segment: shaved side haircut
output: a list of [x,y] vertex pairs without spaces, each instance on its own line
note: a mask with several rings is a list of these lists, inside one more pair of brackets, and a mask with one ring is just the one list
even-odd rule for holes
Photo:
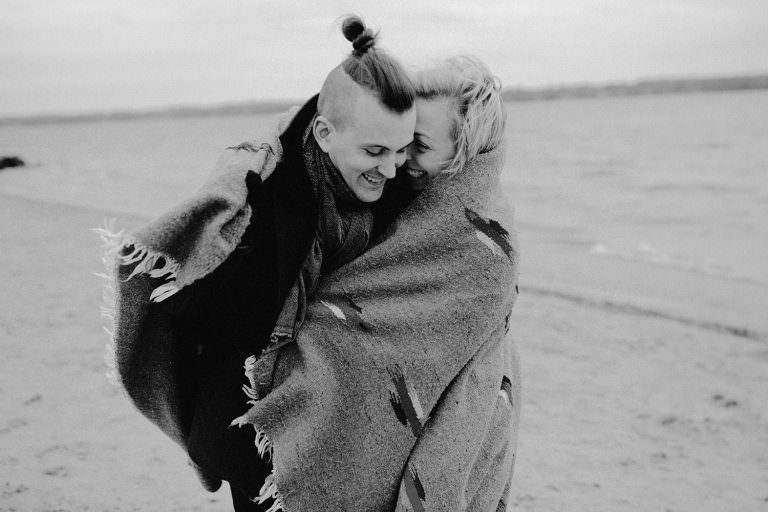
[[376,96],[387,109],[393,112],[402,113],[412,108],[416,94],[414,85],[408,74],[397,61],[375,46],[377,34],[367,28],[359,17],[351,16],[345,19],[342,26],[342,31],[346,39],[352,43],[353,51],[343,62],[329,73],[320,91],[318,102],[318,113],[326,118],[339,128],[343,127],[348,116],[354,107],[354,103],[361,92],[366,91]]

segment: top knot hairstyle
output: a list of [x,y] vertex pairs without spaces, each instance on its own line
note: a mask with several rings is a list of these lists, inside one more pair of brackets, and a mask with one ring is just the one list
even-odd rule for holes
[[342,32],[345,38],[352,43],[353,49],[352,53],[339,65],[353,81],[362,87],[375,93],[383,104],[390,110],[399,113],[411,110],[416,95],[414,85],[407,73],[397,61],[375,46],[378,34],[367,28],[361,18],[357,16],[349,16],[342,22]]
[[375,45],[377,34],[373,33],[370,29],[366,28],[362,20],[358,17],[354,16],[350,16],[343,21],[342,28],[342,32],[346,39],[353,43],[353,51],[352,55],[359,58]]

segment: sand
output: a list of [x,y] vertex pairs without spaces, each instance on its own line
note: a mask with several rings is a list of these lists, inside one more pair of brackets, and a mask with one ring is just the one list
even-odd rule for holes
[[[508,510],[553,511],[768,511],[768,344],[665,320],[624,313],[537,294],[534,288],[526,289],[524,274],[513,329],[523,360],[524,396],[516,478]],[[101,225],[106,212],[0,195],[0,498],[0,511],[231,511],[227,490],[212,494],[201,489],[182,451],[135,411],[119,389],[106,382],[103,352],[106,338],[98,312],[101,291],[99,239],[89,228]],[[120,216],[122,226],[136,226],[142,219]]]

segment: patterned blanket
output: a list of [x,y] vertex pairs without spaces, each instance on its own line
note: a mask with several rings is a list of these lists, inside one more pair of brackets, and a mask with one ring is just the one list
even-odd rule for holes
[[[517,296],[518,245],[511,230],[512,212],[500,191],[499,178],[503,163],[503,147],[478,156],[456,175],[440,177],[419,195],[365,254],[322,278],[317,296],[309,303],[305,321],[296,340],[278,349],[277,357],[245,360],[243,415],[233,419],[233,428],[254,428],[255,456],[270,457],[273,468],[257,499],[275,498],[273,509],[294,512],[324,510],[407,511],[504,510],[513,471],[519,415],[520,376],[516,348],[511,336],[511,311]],[[257,139],[243,157],[225,159],[209,184],[194,198],[130,236],[101,229],[107,248],[108,300],[115,304],[104,313],[114,316],[113,342],[118,379],[140,411],[184,447],[184,441],[178,427],[178,405],[171,375],[172,352],[148,310],[150,300],[161,300],[212,270],[235,248],[251,214],[246,202],[245,169],[261,169],[265,179],[281,155],[277,133]],[[263,363],[273,365],[267,396],[255,376],[264,375]]]

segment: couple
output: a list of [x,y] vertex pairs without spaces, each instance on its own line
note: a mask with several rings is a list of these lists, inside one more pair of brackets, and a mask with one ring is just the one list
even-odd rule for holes
[[104,230],[114,303],[113,360],[117,378],[139,410],[186,450],[205,487],[213,492],[227,479],[236,510],[505,511],[514,465],[519,415],[519,370],[515,345],[508,335],[511,310],[517,295],[517,245],[509,231],[512,214],[500,192],[504,114],[498,83],[483,64],[472,58],[454,58],[411,79],[397,62],[375,46],[376,37],[359,18],[349,17],[341,27],[354,52],[329,74],[318,96],[283,116],[257,139],[228,149],[207,184],[192,198],[129,236]]

